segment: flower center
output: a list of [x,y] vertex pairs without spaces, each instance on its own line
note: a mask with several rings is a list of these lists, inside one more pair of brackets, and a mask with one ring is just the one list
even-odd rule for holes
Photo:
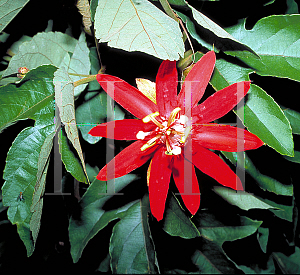
[[191,130],[191,125],[190,121],[188,117],[184,115],[180,115],[179,113],[181,109],[177,106],[171,113],[168,119],[160,116],[159,112],[152,113],[143,118],[143,122],[146,123],[152,122],[156,125],[155,129],[149,132],[140,131],[136,134],[137,139],[146,140],[148,141],[141,147],[141,152],[156,144],[160,143],[164,143],[166,147],[166,155],[177,155],[181,154],[181,147],[184,146],[186,140]]

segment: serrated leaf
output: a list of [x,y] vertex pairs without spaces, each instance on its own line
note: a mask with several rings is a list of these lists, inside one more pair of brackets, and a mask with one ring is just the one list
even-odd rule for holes
[[224,155],[235,165],[239,164],[240,167],[244,167],[246,172],[252,176],[255,180],[259,187],[264,190],[270,192],[272,192],[278,195],[292,196],[293,194],[293,185],[291,184],[283,184],[274,179],[270,177],[260,173],[256,168],[249,157],[245,154],[243,159],[240,158],[240,155],[235,152],[222,152],[223,156]]
[[149,200],[145,199],[141,200],[137,200],[127,211],[123,213],[121,220],[114,226],[113,233],[111,239],[110,245],[111,265],[113,273],[122,274],[138,274],[157,273],[156,260],[155,252],[148,223]]
[[[65,34],[58,32],[48,32],[46,33],[37,33],[30,41],[22,43],[17,54],[13,56],[9,64],[8,68],[4,71],[3,76],[4,77],[18,72],[18,68],[25,66],[30,70],[44,64],[51,64],[57,67],[65,67],[68,72],[88,75],[90,70],[89,51],[86,44],[84,33],[80,36],[79,41]],[[84,85],[80,85],[76,90],[77,95],[84,87]],[[70,76],[73,81],[77,80],[81,77],[75,76]]]
[[226,29],[230,34],[240,41],[253,49],[260,57],[260,59],[253,58],[250,56],[238,57],[248,65],[253,68],[257,74],[289,78],[300,82],[300,55],[299,51],[300,41],[300,17],[299,13],[294,15],[274,15],[260,19],[251,30],[245,30],[245,21],[231,28]]
[[[87,243],[102,229],[111,221],[119,218],[122,213],[128,209],[131,205],[130,203],[122,207],[115,209],[104,209],[105,204],[112,198],[112,194],[107,194],[107,187],[106,182],[102,182],[95,179],[84,194],[80,202],[80,217],[77,217],[75,212],[70,220],[69,231],[69,235],[71,246],[71,254],[74,262],[76,263],[79,259]],[[117,193],[124,188],[124,187],[137,178],[135,174],[129,174],[122,177],[115,179],[115,193]]]
[[29,1],[30,0],[1,0],[0,3],[0,34],[3,30],[13,19],[22,9]]
[[276,102],[263,90],[259,87],[255,85],[251,85],[251,89],[248,93],[249,96],[244,108],[244,123],[248,130],[256,135],[271,147],[275,149],[278,152],[284,155],[293,156],[294,154],[294,145],[293,141],[292,130],[289,122],[280,108]]
[[213,190],[214,192],[220,196],[226,201],[231,204],[236,206],[243,210],[258,209],[265,209],[278,208],[275,206],[271,206],[271,205],[264,202],[253,195],[249,193],[242,191],[237,191],[227,188],[223,187],[215,186]]
[[64,124],[66,133],[68,138],[77,152],[79,157],[81,161],[82,166],[87,179],[88,179],[85,166],[84,158],[79,139],[78,132],[75,115],[74,90],[74,86],[72,80],[67,73],[64,68],[60,68],[54,73],[54,77],[53,81],[55,88],[55,102],[58,107],[61,121]]
[[172,19],[148,1],[144,0],[117,0],[115,1],[99,1],[95,16],[95,36],[102,42],[108,42],[109,46],[129,51],[139,51],[152,55],[161,59],[178,60],[179,56],[183,56],[184,52],[184,46],[181,33],[178,22]]
[[237,216],[236,220],[229,225],[222,222],[216,218],[213,214],[206,211],[202,211],[195,215],[197,227],[203,237],[208,239],[208,240],[212,241],[220,246],[222,246],[224,242],[229,241],[233,241],[244,238],[255,233],[262,223],[262,221],[256,221],[251,219],[244,216]]
[[165,211],[165,216],[163,222],[163,230],[172,236],[178,236],[182,238],[188,239],[195,238],[200,236],[200,232],[199,232],[194,224],[191,220],[191,219],[187,217],[175,196],[172,196]]

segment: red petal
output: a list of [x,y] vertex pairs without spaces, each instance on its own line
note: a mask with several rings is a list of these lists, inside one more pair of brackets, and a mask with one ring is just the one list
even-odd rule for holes
[[214,67],[216,59],[215,54],[212,50],[203,56],[193,67],[186,77],[184,82],[180,93],[178,96],[179,107],[180,107],[184,110],[183,113],[188,113],[190,109],[195,106],[202,97],[204,93],[212,74]]
[[217,150],[232,152],[236,152],[248,150],[252,149],[256,149],[264,144],[257,136],[251,133],[246,130],[231,126],[227,125],[217,124],[206,124],[200,125],[195,127],[193,134],[193,142],[210,149]]
[[173,172],[173,177],[176,185],[180,193],[184,203],[188,210],[194,215],[199,208],[200,204],[200,193],[198,181],[195,172],[194,165],[183,157],[183,154],[178,156],[174,157]]
[[123,107],[135,116],[141,119],[150,114],[159,110],[156,104],[155,104],[145,96],[137,89],[121,79],[110,75],[102,74],[98,74],[96,78],[99,83],[104,90],[117,102]]
[[153,159],[152,159],[149,183],[149,196],[151,212],[155,218],[159,221],[163,218],[163,215],[165,207],[165,203],[169,187],[171,173],[172,171],[170,167],[172,159],[172,157],[165,154],[165,148],[161,147],[154,155]]
[[157,146],[153,146],[145,151],[141,151],[140,149],[145,142],[140,140],[138,140],[123,150],[112,160],[104,167],[100,171],[96,178],[99,180],[105,181],[123,176],[129,173],[135,169],[141,166],[150,159],[154,152],[157,148]]
[[152,127],[153,129],[153,125],[146,124],[141,120],[131,119],[127,119],[125,120],[118,120],[100,124],[96,126],[89,131],[89,134],[93,136],[99,136],[117,140],[136,140],[136,134],[140,131],[148,132]]
[[199,105],[194,107],[192,111],[193,119],[196,123],[207,123],[219,118],[225,115],[237,105],[246,94],[250,87],[250,81],[245,81],[243,82],[235,83],[215,93],[206,99],[203,103]]
[[176,61],[164,60],[160,66],[156,78],[156,99],[160,114],[169,117],[169,115],[176,106],[177,97],[177,93],[178,77],[176,67]]
[[221,185],[232,188],[236,190],[244,190],[241,182],[237,175],[235,174],[225,162],[214,153],[207,149],[200,146],[196,144],[193,144],[193,151],[194,153],[190,161],[200,170],[204,173],[218,181]]

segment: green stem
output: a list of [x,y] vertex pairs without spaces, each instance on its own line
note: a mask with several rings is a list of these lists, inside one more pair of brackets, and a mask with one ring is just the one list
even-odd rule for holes
[[91,75],[87,77],[74,82],[74,87],[76,87],[83,84],[88,83],[94,80],[96,80],[96,76],[98,75]]
[[161,4],[166,13],[172,18],[178,22],[180,21],[179,19],[174,12],[167,0],[159,0],[159,1]]
[[79,74],[73,73],[68,73],[69,75],[78,76],[85,77],[89,77],[90,75]]

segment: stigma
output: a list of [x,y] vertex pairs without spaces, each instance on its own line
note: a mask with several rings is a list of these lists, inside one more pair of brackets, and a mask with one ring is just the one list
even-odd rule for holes
[[191,130],[191,122],[189,118],[184,115],[180,115],[181,108],[177,107],[170,114],[168,118],[160,116],[159,111],[148,115],[141,120],[145,123],[152,123],[156,126],[153,131],[147,132],[139,131],[136,136],[138,140],[144,140],[147,142],[141,147],[141,151],[144,151],[153,146],[159,144],[164,144],[166,149],[165,154],[168,155],[180,155],[182,151],[181,147],[183,147]]

